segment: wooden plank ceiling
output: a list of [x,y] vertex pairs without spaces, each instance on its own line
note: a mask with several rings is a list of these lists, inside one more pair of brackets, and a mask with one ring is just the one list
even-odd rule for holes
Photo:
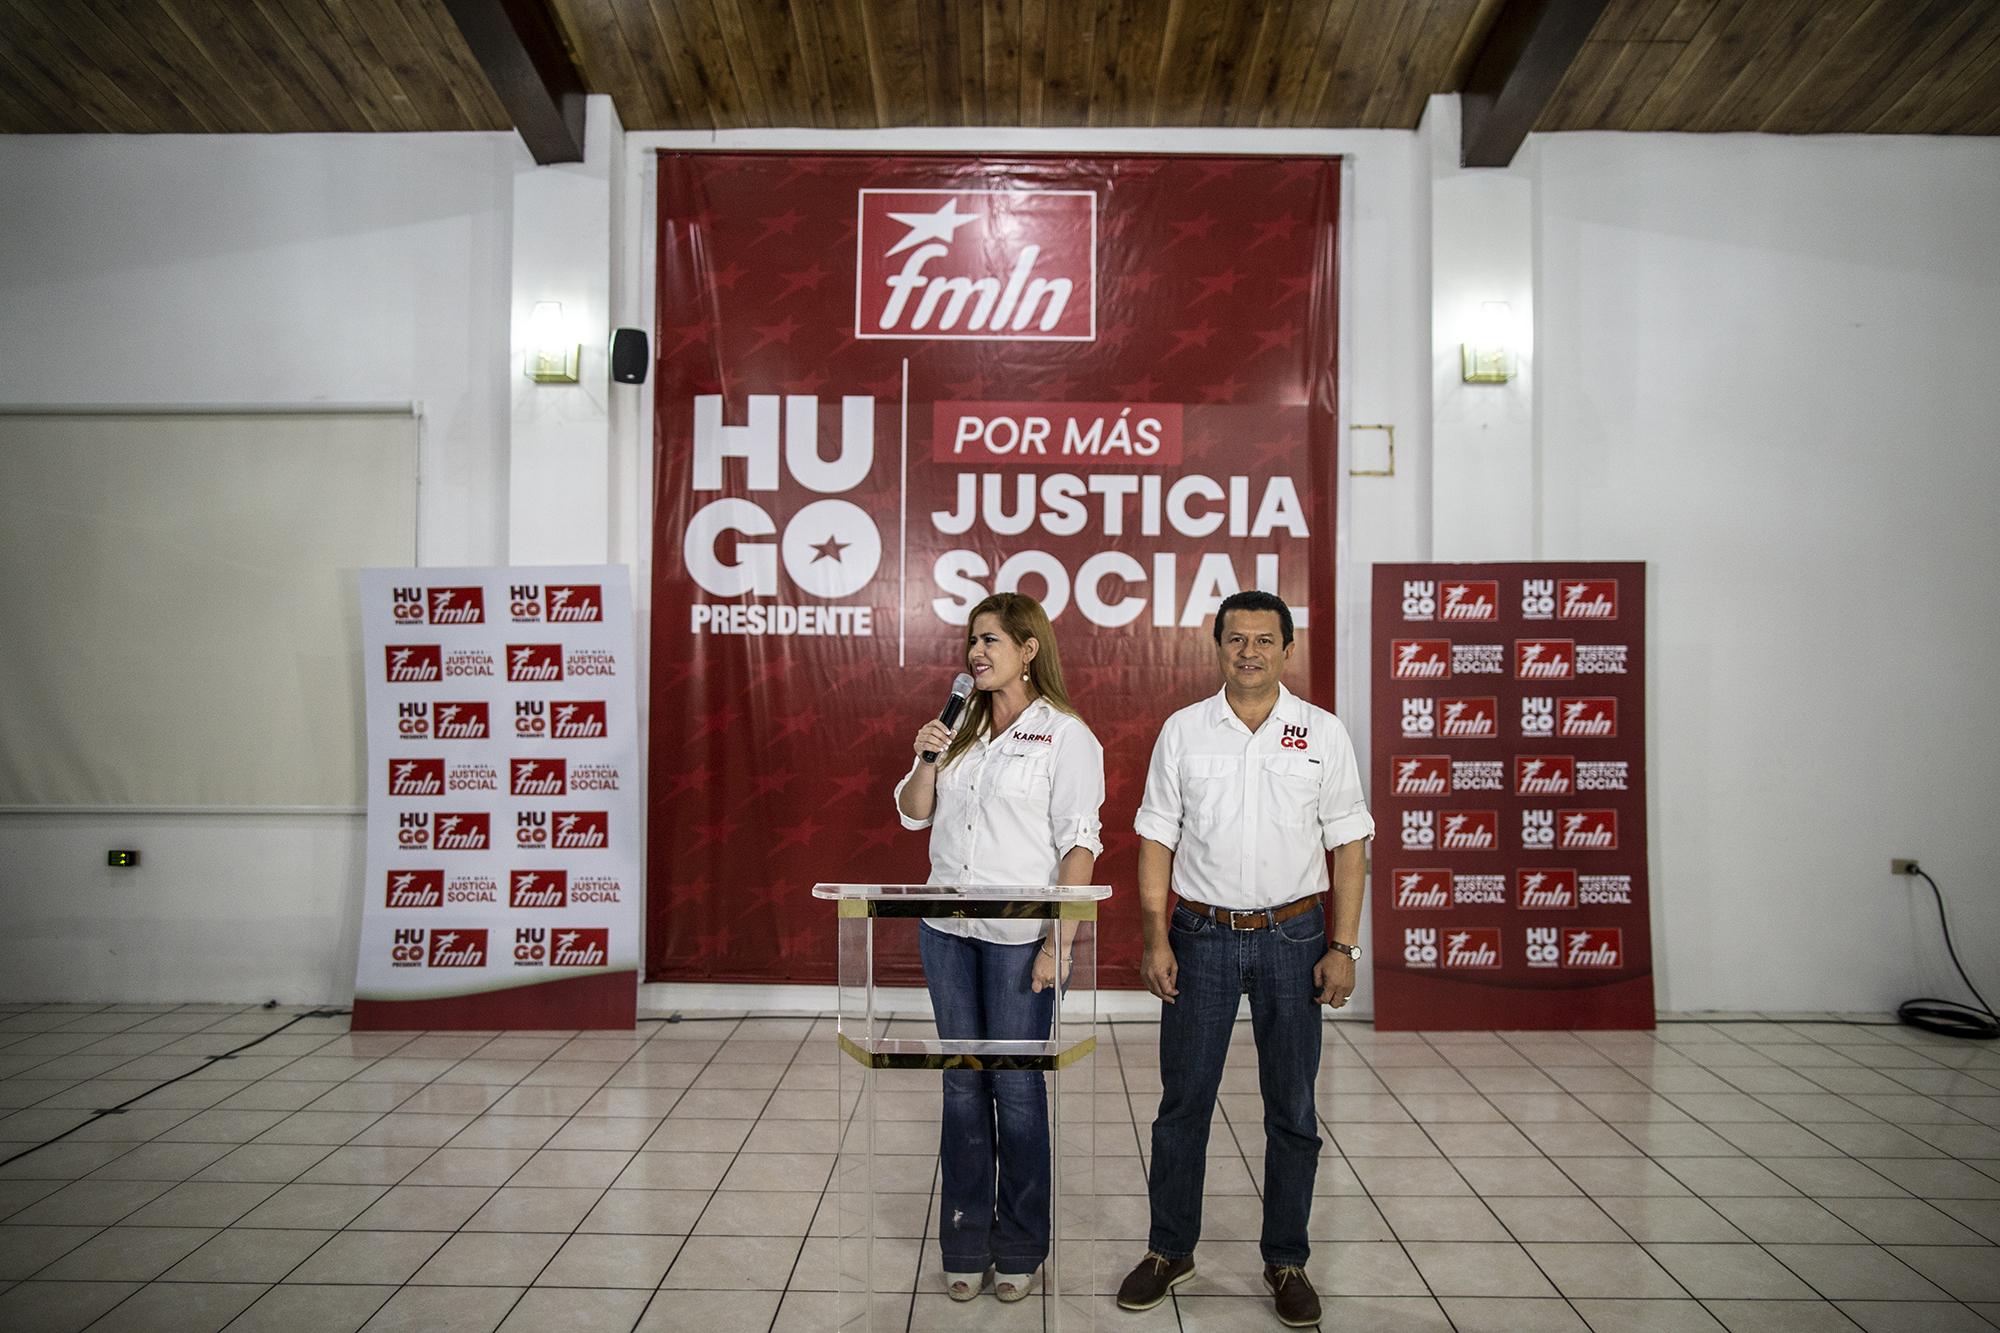
[[1501,0],[959,0],[793,0],[552,0],[593,89],[613,92],[626,128],[695,129],[777,126],[856,128],[887,126],[1314,126],[1415,127],[1429,94],[1457,87]]
[[512,124],[440,0],[105,0],[0,0],[0,132],[210,133],[506,130]]
[[2000,134],[2000,4],[1992,0],[1612,0],[1535,127],[1540,131],[1591,130],[1789,133]]
[[[723,129],[744,127],[1049,126],[1415,127],[1430,94],[1459,90],[1502,8],[1523,0],[506,0],[507,5],[547,4],[588,90],[613,95],[627,129]],[[511,122],[441,0],[0,0],[0,132],[232,133],[507,129]],[[1611,0],[1536,123],[1537,130],[1769,131],[1773,132],[2000,134],[2000,0]]]

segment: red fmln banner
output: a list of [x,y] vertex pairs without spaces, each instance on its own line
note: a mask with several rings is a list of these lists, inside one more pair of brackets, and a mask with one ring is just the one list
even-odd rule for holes
[[1381,564],[1374,567],[1372,807],[1379,827],[1372,858],[1375,1026],[1388,1030],[1632,1028],[1654,1027],[1648,905],[1644,737],[1644,564]]
[[[1330,707],[1334,654],[1313,647],[1333,627],[1338,161],[1323,158],[993,157],[664,153],[660,159],[648,950],[649,979],[829,983],[835,976],[833,917],[807,894],[814,881],[907,882],[927,875],[926,835],[901,829],[889,795],[963,660],[965,618],[987,592],[1020,589],[1046,604],[1075,706],[1107,749],[1106,851],[1094,879],[1117,887],[1105,913],[1100,958],[1104,984],[1135,986],[1139,945],[1132,822],[1156,730],[1166,714],[1219,688],[1208,624],[1222,596],[1252,586],[1276,591],[1298,609],[1302,649],[1287,678],[1296,690]],[[915,982],[912,959],[891,959],[880,980]]]

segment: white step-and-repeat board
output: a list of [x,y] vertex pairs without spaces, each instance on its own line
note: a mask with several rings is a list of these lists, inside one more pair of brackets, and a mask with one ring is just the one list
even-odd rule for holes
[[355,1029],[631,1028],[635,1022],[640,944],[640,827],[633,615],[628,574],[622,566],[373,570],[361,573],[368,750],[367,875],[353,1021]]

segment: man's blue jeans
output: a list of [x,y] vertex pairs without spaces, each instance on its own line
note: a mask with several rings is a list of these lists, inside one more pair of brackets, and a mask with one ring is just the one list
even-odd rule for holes
[[1323,907],[1261,930],[1237,931],[1178,906],[1171,917],[1170,938],[1178,969],[1176,1002],[1163,1005],[1160,1044],[1163,1096],[1153,1128],[1149,1188],[1151,1211],[1149,1250],[1173,1260],[1192,1255],[1199,1239],[1209,1127],[1241,995],[1248,995],[1257,1053],[1266,1140],[1261,1251],[1266,1264],[1303,1265],[1310,1254],[1307,1235],[1319,1150],[1314,1092],[1321,1051],[1321,1009],[1314,997],[1312,970],[1326,952]]
[[[1039,1071],[944,1070],[940,1148],[941,1189],[938,1236],[943,1270],[954,1273],[982,1272],[991,1264],[1003,1273],[1029,1274],[1047,1258],[1051,1228],[1050,1135],[1044,1076]],[[1054,989],[1034,993],[1030,987],[1037,944],[1005,945],[953,935],[924,926],[919,929],[921,959],[941,1038],[1044,1041],[1052,1029]]]

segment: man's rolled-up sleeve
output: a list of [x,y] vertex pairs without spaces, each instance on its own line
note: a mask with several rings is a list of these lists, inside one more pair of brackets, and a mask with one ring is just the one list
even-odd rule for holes
[[1174,737],[1171,720],[1163,728],[1152,752],[1140,808],[1135,816],[1134,829],[1138,835],[1172,849],[1177,847],[1181,834],[1183,807],[1180,779],[1180,747]]
[[1328,849],[1373,836],[1375,825],[1365,801],[1353,747],[1343,724],[1335,718],[1331,731],[1332,741],[1321,786],[1319,816],[1323,846]]
[[1094,856],[1102,854],[1101,809],[1105,793],[1102,746],[1085,726],[1075,725],[1062,727],[1053,745],[1049,814],[1053,843],[1058,860],[1077,846],[1089,850]]

